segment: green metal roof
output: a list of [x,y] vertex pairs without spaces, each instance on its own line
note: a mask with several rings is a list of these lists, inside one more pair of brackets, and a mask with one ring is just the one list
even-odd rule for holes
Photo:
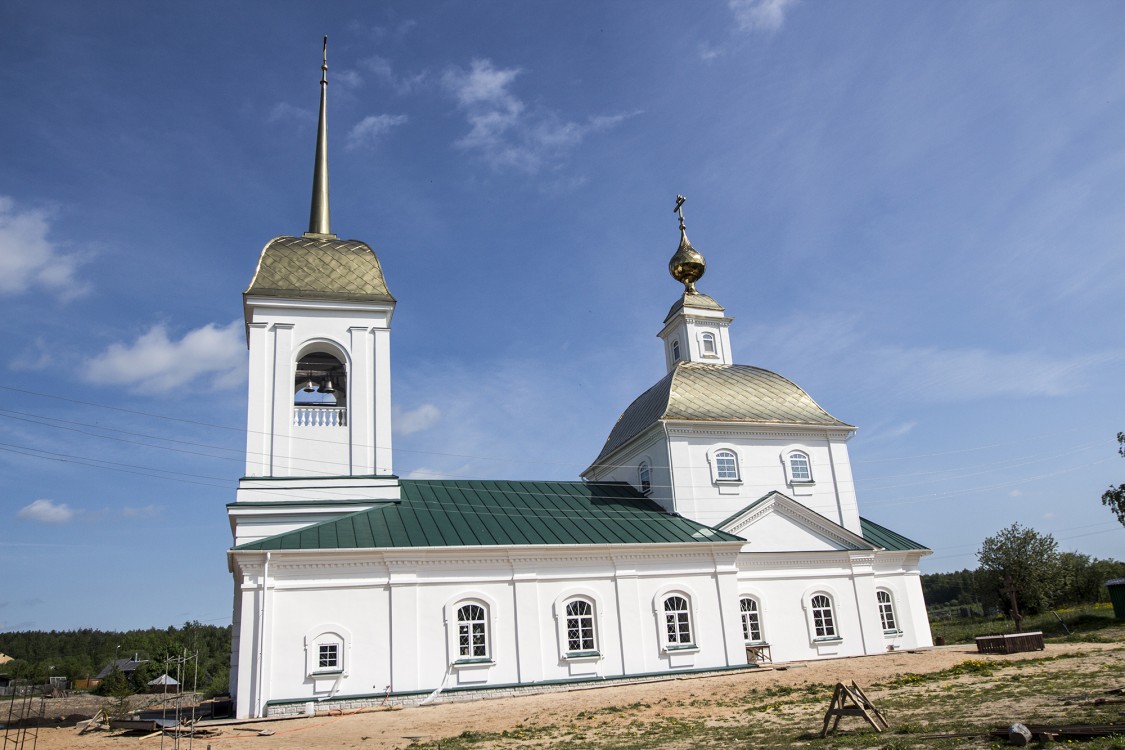
[[903,551],[930,550],[927,547],[887,528],[861,517],[860,520],[862,536],[868,541],[890,551]]
[[285,550],[429,547],[605,544],[635,544],[739,542],[741,538],[667,512],[626,483],[545,482],[458,480],[401,480],[402,499],[340,518],[235,547],[239,550]]

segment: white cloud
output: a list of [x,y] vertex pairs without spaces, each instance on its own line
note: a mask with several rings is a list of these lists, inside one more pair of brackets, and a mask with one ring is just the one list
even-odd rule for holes
[[330,83],[344,90],[349,91],[359,87],[362,83],[362,78],[359,73],[353,70],[334,71],[330,77]]
[[0,295],[17,294],[35,289],[42,289],[53,293],[65,300],[80,296],[89,290],[89,286],[75,277],[80,263],[78,256],[63,254],[48,237],[50,229],[47,212],[33,209],[19,210],[11,198],[0,195]]
[[316,122],[316,115],[313,111],[284,102],[279,102],[272,107],[267,117],[267,121],[271,123],[283,123],[298,126],[305,126]]
[[372,146],[385,134],[398,125],[406,123],[408,119],[406,115],[395,115],[382,114],[367,116],[352,128],[347,137],[346,148],[350,150]]
[[360,64],[373,74],[376,78],[392,88],[399,94],[409,94],[427,85],[431,79],[429,71],[425,70],[412,74],[399,74],[395,72],[389,60],[383,57],[377,55],[361,60]]
[[42,338],[36,338],[33,342],[8,363],[9,369],[16,371],[43,371],[52,365],[55,359],[52,348],[48,346]]
[[405,435],[409,435],[429,429],[441,419],[442,413],[438,407],[430,403],[425,403],[415,409],[408,411],[403,411],[396,407],[394,417],[394,428],[396,432]]
[[740,30],[745,31],[754,31],[759,30],[772,32],[780,29],[784,22],[786,13],[789,8],[796,4],[796,0],[728,0],[728,5],[733,13]]
[[17,512],[18,518],[46,523],[65,523],[71,520],[75,515],[75,511],[64,503],[56,503],[47,499],[37,499]]
[[470,129],[455,145],[463,149],[478,152],[493,169],[513,168],[531,174],[539,171],[546,163],[560,160],[591,134],[608,130],[634,114],[600,115],[591,117],[582,122],[567,120],[548,110],[528,111],[523,101],[509,89],[521,72],[520,68],[498,69],[488,60],[473,60],[468,70],[457,67],[449,68],[442,77],[442,83],[464,112]]
[[125,386],[142,393],[165,393],[191,384],[204,377],[209,378],[209,387],[213,389],[232,388],[244,383],[246,360],[242,321],[237,320],[223,327],[210,324],[190,331],[178,340],[170,339],[164,325],[155,325],[131,344],[115,343],[86,363],[85,378],[93,383]]
[[1020,497],[1024,494],[1021,490],[1017,489],[1012,489],[1008,494],[1008,496],[1013,498]]

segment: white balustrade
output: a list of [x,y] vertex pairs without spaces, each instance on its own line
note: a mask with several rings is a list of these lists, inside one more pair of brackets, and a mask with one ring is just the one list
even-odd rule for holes
[[346,407],[336,406],[306,405],[294,405],[293,424],[299,427],[329,427],[346,426]]

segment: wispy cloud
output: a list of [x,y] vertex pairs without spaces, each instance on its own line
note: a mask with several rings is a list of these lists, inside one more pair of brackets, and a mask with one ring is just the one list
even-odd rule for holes
[[65,503],[56,503],[48,499],[38,499],[23,507],[17,513],[17,518],[44,523],[61,524],[72,520],[77,513]]
[[126,518],[132,519],[143,518],[152,518],[158,516],[160,512],[160,506],[150,505],[139,507],[126,506],[121,509],[121,515]]
[[10,197],[0,196],[0,295],[21,293],[34,290],[44,290],[66,300],[80,296],[89,290],[89,285],[78,279],[76,273],[81,261],[77,255],[62,253],[49,238],[50,225],[48,212],[34,209],[19,209]]
[[550,110],[529,111],[522,99],[511,91],[512,84],[522,72],[519,68],[498,68],[488,59],[473,60],[467,70],[459,67],[449,68],[442,77],[443,86],[465,114],[470,128],[468,133],[455,142],[457,147],[478,153],[493,169],[513,169],[534,174],[549,163],[560,161],[589,135],[611,129],[632,115],[626,114],[592,116],[582,121],[569,120]]
[[786,13],[792,6],[796,4],[796,0],[728,0],[728,4],[741,31],[762,31],[773,32],[779,30],[784,23]]
[[54,363],[55,359],[52,348],[41,338],[36,338],[31,344],[16,355],[14,359],[10,360],[8,366],[12,371],[41,371],[46,369]]
[[441,410],[432,403],[425,403],[410,411],[403,410],[398,407],[393,407],[394,413],[394,430],[403,435],[408,435],[424,431],[438,423],[442,416]]
[[313,111],[284,102],[279,102],[272,107],[267,117],[268,123],[279,123],[299,127],[304,127],[316,122],[316,115]]
[[405,123],[409,120],[406,115],[399,115],[380,114],[365,117],[350,130],[347,137],[346,148],[350,150],[374,146],[381,137],[397,126]]
[[417,91],[428,85],[432,79],[430,72],[424,69],[420,72],[405,74],[396,71],[389,59],[376,55],[360,61],[360,65],[374,75],[377,80],[390,87],[398,94],[409,94]]
[[211,324],[189,331],[177,340],[171,339],[164,325],[155,325],[131,344],[115,343],[86,363],[85,376],[92,383],[125,386],[137,392],[151,394],[166,393],[207,378],[207,387],[214,389],[232,388],[244,383],[246,360],[242,322],[237,320],[223,327]]

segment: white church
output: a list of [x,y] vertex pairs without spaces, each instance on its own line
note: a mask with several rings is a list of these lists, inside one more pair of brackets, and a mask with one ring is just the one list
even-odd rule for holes
[[847,443],[857,429],[826,412],[803,389],[779,374],[731,361],[730,319],[721,305],[694,287],[706,264],[688,240],[679,197],[680,244],[668,267],[683,288],[660,328],[668,373],[627,407],[580,481],[404,480],[393,473],[390,326],[395,307],[378,258],[365,242],[339,239],[329,228],[325,62],[309,232],[275,238],[264,247],[244,299],[249,358],[246,470],[227,512],[234,539],[227,558],[234,583],[231,691],[241,718],[427,698],[469,698],[519,688],[754,667],[762,663],[870,654],[932,645],[918,567],[926,547],[860,516]]

